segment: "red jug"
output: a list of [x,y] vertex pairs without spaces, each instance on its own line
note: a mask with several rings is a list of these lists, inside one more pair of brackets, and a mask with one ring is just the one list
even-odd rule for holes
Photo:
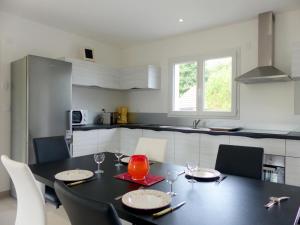
[[145,156],[147,155],[132,155],[130,158],[128,166],[128,172],[131,177],[132,180],[144,180],[146,176],[149,172],[149,162],[147,157]]

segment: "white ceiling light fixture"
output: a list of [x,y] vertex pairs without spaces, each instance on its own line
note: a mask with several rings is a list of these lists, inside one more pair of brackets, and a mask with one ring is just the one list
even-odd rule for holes
[[183,23],[184,21],[183,17],[182,19],[181,17],[178,21],[179,23]]

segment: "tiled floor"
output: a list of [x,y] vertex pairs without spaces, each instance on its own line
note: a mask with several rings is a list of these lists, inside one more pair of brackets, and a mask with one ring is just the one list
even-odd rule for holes
[[[14,225],[16,213],[16,206],[17,208],[16,200],[10,197],[5,197],[7,198],[1,198],[0,201],[0,224],[7,225]],[[46,204],[47,220],[47,225],[71,225],[67,216],[62,206],[61,208],[57,209],[53,206],[49,204]]]
[[[5,197],[7,198],[0,198],[0,225],[14,225],[16,213],[17,203],[16,205],[16,200],[10,197]],[[71,225],[65,211],[62,206],[58,208],[60,209],[57,209],[53,206],[50,204],[46,204],[47,220],[47,225]],[[131,224],[127,222],[122,220],[122,224],[125,225],[129,225]]]

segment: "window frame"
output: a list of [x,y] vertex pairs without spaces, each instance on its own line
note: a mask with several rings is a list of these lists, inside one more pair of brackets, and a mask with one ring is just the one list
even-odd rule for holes
[[[198,112],[199,108],[199,64],[198,66],[199,61],[197,56],[190,56],[186,57],[180,57],[173,59],[169,61],[169,82],[170,86],[169,95],[169,110],[168,115],[171,116],[196,116],[200,113]],[[174,89],[175,83],[175,65],[177,64],[188,63],[190,62],[197,62],[197,74],[196,93],[196,111],[178,111],[174,110],[175,102],[175,87]]]
[[[168,117],[183,117],[190,116],[188,117],[207,118],[237,118],[239,115],[239,101],[238,97],[239,89],[239,85],[234,80],[237,75],[239,71],[239,49],[228,49],[230,50],[219,51],[212,53],[193,56],[187,56],[174,58],[169,60],[169,104]],[[231,97],[232,107],[232,111],[228,112],[204,111],[204,87],[204,61],[212,59],[224,58],[225,57],[232,57],[232,80],[231,87],[232,92]],[[174,111],[175,95],[175,87],[174,89],[175,81],[175,64],[187,63],[190,62],[197,62],[197,82],[196,107],[196,111]]]

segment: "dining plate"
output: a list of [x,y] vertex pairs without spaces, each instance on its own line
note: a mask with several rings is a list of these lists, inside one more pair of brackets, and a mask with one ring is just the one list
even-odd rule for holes
[[171,197],[167,194],[165,192],[154,190],[149,189],[145,190],[141,189],[137,190],[126,193],[122,198],[122,203],[127,206],[131,208],[142,210],[152,210],[162,208],[168,206],[171,202]]
[[66,181],[75,181],[87,179],[93,176],[94,174],[94,173],[88,170],[84,170],[76,169],[74,170],[69,170],[63,171],[59,173],[56,174],[55,177],[57,180]]
[[124,157],[120,159],[121,162],[127,164],[129,163],[130,157]]
[[219,171],[213,169],[205,168],[199,168],[196,170],[192,172],[194,173],[187,172],[187,175],[195,178],[204,179],[214,179],[220,177],[220,175],[221,175]]

